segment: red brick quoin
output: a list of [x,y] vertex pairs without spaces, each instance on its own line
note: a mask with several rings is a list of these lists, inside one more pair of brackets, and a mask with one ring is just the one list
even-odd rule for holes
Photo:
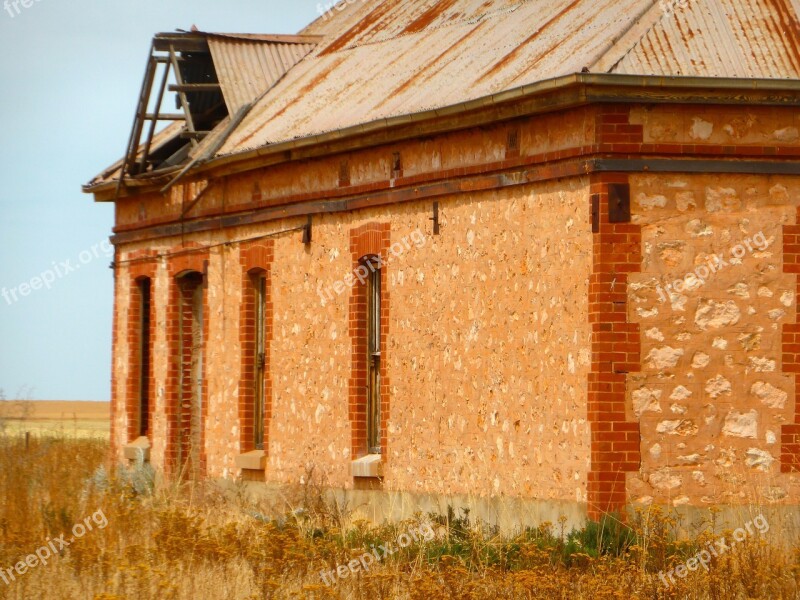
[[269,453],[269,433],[272,416],[271,343],[273,337],[273,323],[272,284],[271,271],[274,258],[274,240],[251,241],[240,244],[240,261],[242,269],[242,292],[241,319],[239,331],[242,357],[239,390],[240,452],[245,453],[255,449],[255,424],[254,419],[256,330],[256,298],[252,276],[263,274],[266,280],[266,297],[264,317],[265,366],[264,373],[264,452]]
[[[368,454],[367,440],[367,286],[357,280],[352,289],[349,305],[349,329],[352,342],[351,367],[351,376],[349,382],[349,395],[348,412],[351,425],[351,456],[355,459]],[[382,460],[386,461],[388,457],[387,427],[389,411],[389,386],[387,349],[390,297],[388,289],[388,268],[384,263],[381,269],[381,345],[382,355],[380,371],[381,381],[381,438]],[[368,223],[350,231],[350,248],[352,259],[352,267],[354,271],[359,267],[363,258],[374,254],[385,260],[390,246],[390,225],[386,223]]]
[[[783,324],[782,337],[782,369],[784,373],[793,373],[795,378],[795,410],[794,423],[783,425],[781,435],[781,472],[785,473],[800,472],[800,319],[796,319],[797,323]],[[800,274],[800,224],[783,226],[783,253],[784,273]],[[796,297],[800,299],[800,277],[797,277]],[[800,223],[800,207],[796,219]]]
[[628,184],[628,175],[600,174],[591,178],[591,194],[595,201],[599,200],[599,232],[593,235],[593,271],[590,279],[589,316],[592,329],[592,363],[588,387],[588,418],[591,428],[591,465],[588,482],[588,517],[597,520],[607,513],[622,512],[627,500],[626,473],[639,471],[641,459],[639,422],[626,422],[626,399],[627,373],[640,371],[641,341],[639,324],[628,323],[628,275],[641,271],[641,226],[628,223],[610,223],[608,184]]

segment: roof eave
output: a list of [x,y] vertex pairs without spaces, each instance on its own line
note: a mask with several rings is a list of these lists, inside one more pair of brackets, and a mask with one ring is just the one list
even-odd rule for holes
[[[383,119],[289,141],[277,143],[213,158],[196,166],[189,175],[224,171],[228,175],[260,168],[258,162],[275,155],[290,155],[294,151],[391,130],[405,125],[440,120],[501,105],[511,104],[528,98],[572,88],[582,88],[582,93],[561,104],[553,104],[547,107],[548,112],[569,106],[598,102],[639,102],[662,103],[674,102],[783,105],[800,105],[800,80],[726,78],[578,73],[542,81],[466,102],[427,111]],[[116,182],[105,182],[99,186],[85,185],[83,192],[95,194],[97,201],[109,201],[104,196],[109,190],[116,189]],[[126,185],[149,190],[156,187],[151,179],[126,180]],[[459,127],[450,126],[442,128],[439,132],[454,130]]]

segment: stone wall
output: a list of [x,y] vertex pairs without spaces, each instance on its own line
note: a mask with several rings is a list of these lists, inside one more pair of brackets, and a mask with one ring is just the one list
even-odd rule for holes
[[[348,331],[349,287],[341,284],[352,271],[348,232],[366,222],[388,223],[393,246],[386,269],[391,303],[387,352],[391,390],[384,488],[429,493],[524,496],[585,502],[590,440],[586,415],[586,389],[590,358],[590,331],[587,319],[588,281],[592,260],[590,223],[587,218],[588,179],[581,178],[443,198],[440,202],[441,235],[431,234],[431,203],[416,202],[396,207],[317,217],[313,225],[313,243],[304,247],[298,230],[274,236],[272,377],[273,397],[267,480],[293,484],[312,475],[335,487],[352,488],[349,420],[347,406],[351,346]],[[239,330],[242,274],[237,243],[213,247],[209,252],[207,301],[208,309],[206,456],[209,476],[229,478],[239,475],[232,462],[238,450]],[[170,257],[159,259],[153,294],[157,305],[154,341],[156,403],[152,462],[163,467],[167,371],[171,359],[167,341],[166,289],[170,286]],[[178,250],[177,239],[123,247],[118,272],[118,312],[124,322],[131,269],[124,261],[145,247],[156,254]],[[190,238],[192,243],[204,246],[251,238],[296,227],[304,222],[296,219]],[[117,345],[115,368],[118,376],[125,376],[129,342],[124,334]],[[124,411],[116,411],[118,444],[124,444]],[[125,389],[117,387],[117,402],[125,404]]]
[[638,502],[656,501],[680,505],[706,506],[727,503],[761,503],[798,498],[797,477],[781,473],[781,429],[795,420],[795,382],[793,374],[783,372],[782,332],[785,325],[796,323],[796,275],[784,272],[784,227],[794,225],[800,196],[800,177],[729,175],[674,175],[641,175],[630,178],[634,222],[642,226],[643,250],[642,274],[632,277],[629,289],[630,319],[641,324],[643,372],[629,376],[629,415],[641,422],[643,472],[629,476],[629,495]]
[[[272,401],[266,480],[280,485],[315,478],[335,488],[352,489],[353,414],[348,408],[353,354],[349,280],[353,280],[352,232],[361,226],[389,231],[388,246],[403,249],[386,265],[389,314],[386,354],[389,394],[384,489],[426,494],[535,498],[591,504],[598,515],[629,500],[701,507],[724,503],[797,502],[800,461],[800,424],[795,373],[800,372],[800,327],[797,320],[797,274],[800,269],[800,175],[689,174],[675,161],[668,173],[648,172],[653,156],[665,160],[786,160],[800,152],[800,112],[788,107],[609,105],[579,108],[314,159],[301,160],[174,187],[168,195],[141,194],[117,202],[117,230],[124,233],[175,222],[186,212],[187,226],[217,227],[214,216],[229,215],[227,229],[119,245],[117,251],[114,375],[114,442],[117,449],[127,442],[132,366],[130,299],[135,274],[128,260],[146,253],[164,255],[192,246],[209,246],[207,277],[208,324],[206,456],[209,476],[231,479],[240,475],[233,459],[241,449],[240,409],[242,268],[238,241],[269,235],[273,241],[271,377]],[[165,465],[171,358],[168,309],[174,269],[169,255],[155,260],[155,286],[153,464]],[[312,244],[300,243],[306,216],[284,218],[307,203],[346,199],[348,211],[314,214]],[[608,224],[608,184],[630,186],[633,222]],[[609,172],[592,161],[643,157],[629,172]],[[602,227],[591,234],[592,196],[600,199]],[[441,235],[432,235],[433,201],[440,203]],[[277,218],[260,225],[243,225],[249,217],[267,212]]]

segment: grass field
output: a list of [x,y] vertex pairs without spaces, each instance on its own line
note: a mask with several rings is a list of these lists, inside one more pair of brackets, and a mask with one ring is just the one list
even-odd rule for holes
[[24,434],[28,432],[34,436],[109,439],[110,433],[110,407],[108,402],[32,401],[1,401],[0,406],[0,427],[4,427],[6,434]]
[[146,470],[123,471],[107,463],[108,443],[104,440],[47,434],[26,440],[18,435],[0,435],[0,599],[57,598],[61,600],[193,599],[204,600],[315,599],[369,600],[590,599],[676,599],[709,600],[798,598],[799,553],[774,546],[755,535],[687,575],[666,588],[658,572],[678,568],[715,539],[709,531],[690,541],[675,542],[669,533],[675,524],[671,515],[655,510],[638,515],[627,528],[612,519],[577,532],[565,532],[557,522],[506,537],[463,514],[423,515],[402,523],[374,525],[353,519],[349,507],[330,504],[311,478],[304,486],[286,488],[283,499],[274,506],[250,498],[240,486],[224,492],[212,483],[198,484],[161,482],[155,487]]

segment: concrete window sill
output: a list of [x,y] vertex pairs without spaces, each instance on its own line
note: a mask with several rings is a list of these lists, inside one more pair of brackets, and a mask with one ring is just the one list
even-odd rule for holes
[[262,450],[256,450],[246,453],[237,455],[235,459],[235,463],[237,467],[244,470],[263,471],[266,469],[266,464],[267,460],[266,453]]
[[383,478],[383,468],[381,455],[377,454],[371,454],[355,460],[351,462],[351,474],[353,477],[368,478]]
[[150,440],[146,437],[140,437],[124,447],[123,451],[125,459],[135,461],[148,462],[150,459]]

